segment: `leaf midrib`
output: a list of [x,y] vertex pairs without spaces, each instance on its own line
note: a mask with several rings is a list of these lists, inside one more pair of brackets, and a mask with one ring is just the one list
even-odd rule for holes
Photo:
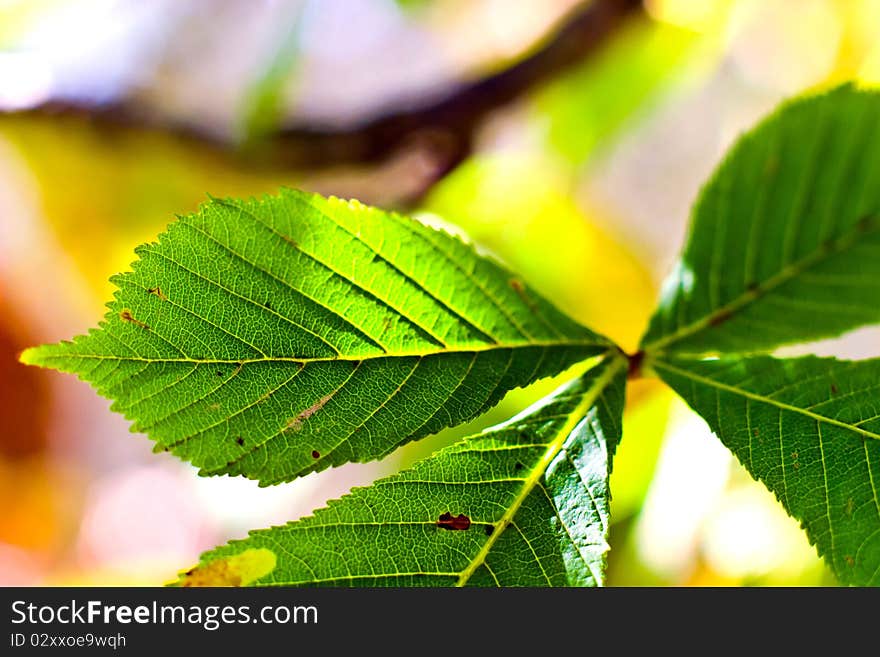
[[880,223],[874,215],[855,223],[851,229],[830,242],[820,243],[816,250],[782,268],[779,272],[743,292],[739,296],[689,324],[679,328],[672,333],[642,346],[643,351],[657,351],[711,327],[720,320],[732,318],[735,313],[824,261],[847,250],[856,244],[860,238],[880,229]]
[[572,411],[552,442],[548,445],[544,454],[525,480],[517,496],[496,524],[496,529],[468,565],[460,574],[455,586],[460,587],[465,585],[473,574],[483,563],[496,542],[513,520],[520,507],[538,484],[552,461],[561,450],[571,433],[584,418],[589,409],[601,395],[613,379],[626,364],[624,357],[617,350],[606,353],[596,368],[608,362],[607,369],[598,377],[584,394],[581,401]]
[[815,421],[839,427],[875,440],[880,440],[880,434],[869,431],[855,425],[846,423],[811,411],[806,409],[791,405],[761,394],[756,393],[697,374],[691,371],[676,367],[667,362],[660,360],[655,360],[650,365],[656,369],[665,369],[698,383],[738,395],[754,401],[771,405],[783,410],[800,414]]
[[254,363],[277,362],[305,363],[339,361],[349,361],[353,362],[366,360],[411,357],[423,357],[447,354],[466,354],[470,353],[529,348],[584,347],[609,347],[607,342],[591,340],[561,340],[557,341],[542,341],[518,343],[498,343],[462,346],[458,348],[447,349],[402,351],[394,353],[345,354],[336,356],[316,357],[268,357],[227,359],[209,358],[203,359],[188,357],[153,358],[138,356],[123,356],[100,354],[69,353],[65,354],[38,354],[43,347],[30,348],[21,353],[21,361],[27,364],[38,364],[52,359],[61,360],[82,359],[124,361],[155,363],[222,364],[241,365]]

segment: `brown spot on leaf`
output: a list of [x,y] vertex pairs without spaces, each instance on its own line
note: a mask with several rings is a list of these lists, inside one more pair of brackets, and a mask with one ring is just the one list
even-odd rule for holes
[[494,532],[494,525],[490,524],[486,524],[484,527],[485,534],[490,537]]
[[156,296],[163,301],[167,301],[168,297],[164,294],[159,286],[156,286],[148,289],[148,293]]
[[855,563],[855,559],[850,555],[845,555],[844,558],[845,561],[849,567],[854,567]]
[[310,407],[301,412],[295,417],[288,421],[285,430],[298,431],[302,428],[302,423],[311,417],[323,408],[328,401],[332,398],[334,393],[329,393],[320,399]]
[[119,314],[120,319],[125,322],[133,324],[141,328],[149,330],[149,326],[142,322],[134,318],[130,310],[124,308]]
[[837,395],[839,391],[838,386],[837,388],[836,384],[832,383],[830,386],[830,391],[832,395]]
[[752,281],[747,284],[747,291],[751,294],[756,296],[759,291],[759,285],[756,281]]
[[316,459],[320,458],[320,452],[316,450],[312,450],[311,454],[312,458]]
[[181,586],[186,587],[215,586],[221,586],[232,587],[241,586],[241,576],[230,570],[226,561],[221,559],[201,567],[194,568],[187,571],[182,579]]
[[525,285],[519,279],[511,278],[508,282],[510,286],[514,291],[533,313],[537,313],[537,308],[534,303],[529,297],[526,291]]
[[269,301],[265,301],[267,302],[264,302],[264,307],[270,310],[274,309]]
[[239,436],[235,438],[236,443],[240,446],[242,446],[244,445],[244,441],[243,437]]
[[753,436],[757,437],[759,434],[759,430],[757,427],[753,429]]
[[444,529],[456,531],[461,531],[469,529],[471,522],[469,517],[463,514],[453,517],[448,511],[440,516],[437,522],[437,526]]
[[524,467],[522,463],[520,462],[516,462],[514,465],[515,470],[520,470]]

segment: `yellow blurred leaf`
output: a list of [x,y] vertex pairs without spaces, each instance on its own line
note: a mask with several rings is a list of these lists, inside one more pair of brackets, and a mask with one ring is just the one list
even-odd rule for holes
[[274,191],[282,184],[293,185],[294,181],[278,172],[256,168],[204,143],[183,140],[161,132],[92,124],[80,116],[56,116],[11,115],[0,118],[0,137],[14,146],[25,160],[39,186],[44,217],[67,253],[73,258],[95,293],[96,304],[110,296],[113,288],[108,279],[111,274],[129,269],[134,245],[154,239],[175,215],[191,212],[207,199],[207,194],[242,197]]
[[627,399],[624,417],[624,436],[616,452],[610,483],[612,494],[612,518],[614,522],[622,521],[639,510],[652,479],[662,443],[674,394],[657,379],[635,379],[627,383]]

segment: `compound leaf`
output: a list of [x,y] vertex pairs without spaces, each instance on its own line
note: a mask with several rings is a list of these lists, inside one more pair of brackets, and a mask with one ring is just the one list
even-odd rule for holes
[[178,219],[156,243],[139,246],[133,271],[112,278],[118,290],[100,327],[72,341],[25,350],[22,361],[78,374],[115,402],[113,406],[157,442],[157,446],[199,466],[204,474],[241,474],[269,485],[341,463],[379,458],[401,444],[480,415],[511,389],[551,375],[609,348],[610,342],[569,319],[494,262],[479,256],[464,242],[404,217],[348,202],[287,190],[259,201],[211,200],[196,214]]
[[880,320],[880,186],[880,94],[843,86],[824,95],[790,102],[739,140],[701,193],[694,210],[688,243],[673,275],[665,282],[663,298],[643,341],[643,349],[693,354],[766,351],[780,345],[834,336],[858,326]]
[[284,526],[252,532],[246,540],[236,541],[203,555],[200,564],[180,577],[180,585],[316,585],[367,586],[440,585],[515,586],[602,585],[609,524],[608,478],[613,454],[620,437],[627,362],[616,352],[587,373],[513,419],[445,449],[409,469],[352,492],[309,517]]
[[768,356],[712,360],[658,359],[651,364],[656,372],[688,402],[751,473],[773,491],[790,515],[801,521],[809,537],[843,584],[880,585],[880,397],[880,359],[850,361],[813,357],[778,359]]

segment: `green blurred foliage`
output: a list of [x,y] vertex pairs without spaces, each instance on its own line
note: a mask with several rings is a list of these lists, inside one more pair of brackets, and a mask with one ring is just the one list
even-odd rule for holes
[[258,142],[267,138],[280,127],[286,109],[290,102],[287,93],[301,58],[300,45],[302,25],[301,18],[302,7],[297,7],[294,14],[288,19],[286,28],[276,42],[274,48],[263,69],[251,86],[245,98],[241,114],[241,137],[245,143]]
[[534,121],[546,126],[546,133],[550,146],[576,166],[585,163],[603,146],[609,146],[613,138],[633,120],[648,113],[652,104],[668,85],[682,76],[689,61],[699,49],[699,35],[688,30],[663,23],[641,20],[627,25],[611,44],[596,57],[555,80],[536,95],[533,102]]

